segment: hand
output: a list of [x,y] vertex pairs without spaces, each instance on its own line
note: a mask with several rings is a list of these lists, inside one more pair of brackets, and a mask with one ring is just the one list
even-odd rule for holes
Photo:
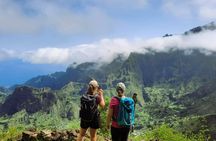
[[98,93],[99,95],[103,95],[103,91],[100,87],[100,89],[98,89]]
[[110,124],[107,124],[106,127],[107,130],[110,130]]
[[134,133],[134,126],[133,124],[130,128],[132,129],[130,129],[132,133],[133,131]]

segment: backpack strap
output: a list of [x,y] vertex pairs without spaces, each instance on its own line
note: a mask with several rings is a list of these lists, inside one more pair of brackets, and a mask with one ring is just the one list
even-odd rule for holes
[[[112,119],[113,121],[117,121],[117,117],[113,116],[115,115],[113,113]],[[120,99],[122,99],[117,96],[112,97],[116,99],[119,101],[119,105],[120,103]]]
[[92,95],[87,93],[83,94],[87,97],[94,98],[97,100],[97,98],[99,95],[98,94]]
[[117,96],[114,96],[114,98],[116,98],[120,103],[120,100],[121,98]]

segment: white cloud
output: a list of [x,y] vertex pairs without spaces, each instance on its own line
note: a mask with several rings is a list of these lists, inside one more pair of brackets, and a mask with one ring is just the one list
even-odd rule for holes
[[215,41],[216,35],[216,31],[207,31],[197,34],[192,34],[187,36],[179,35],[174,36],[166,38],[154,38],[147,41],[146,40],[146,45],[157,51],[167,51],[171,48],[182,49],[204,49],[212,51],[216,51],[216,39]]
[[176,0],[164,0],[163,3],[162,7],[164,11],[165,11],[170,14],[170,13],[176,16],[184,16],[188,17],[191,16],[192,12],[191,9],[192,11],[191,6],[191,1],[183,0],[182,1]]
[[106,30],[112,23],[112,19],[102,10],[96,7],[90,6],[86,6],[82,8],[75,10],[75,9],[71,4],[71,7],[66,4],[68,3],[62,3],[57,0],[58,1],[51,1],[33,0],[33,2],[29,3],[29,5],[38,14],[37,18],[39,18],[36,20],[40,21],[43,28],[52,28],[62,33],[70,33],[74,34],[81,33],[92,33],[96,32],[97,33]]
[[145,8],[148,3],[149,0],[102,0],[104,1],[98,0],[93,0],[91,1],[97,5],[104,7],[112,8],[125,9],[129,10],[133,9],[131,10],[136,9],[141,9]]
[[216,8],[215,10],[216,5],[216,1],[214,0],[207,0],[209,1],[203,0],[180,0],[182,1],[176,0],[163,0],[163,2],[162,6],[164,10],[170,14],[170,13],[176,15],[174,16],[189,17],[195,17],[202,20],[215,20],[216,18]]
[[65,48],[41,48],[37,50],[33,51],[26,51],[19,57],[25,61],[38,64],[73,64],[71,63],[75,62],[78,64],[86,62],[96,62],[100,63],[111,62],[118,54],[122,54],[126,57],[132,52],[137,51],[141,51],[144,49],[140,48],[139,49],[140,43],[140,41],[135,41],[137,40],[130,41],[126,39],[103,39],[99,41],[91,44],[86,44],[78,45],[73,47]]
[[25,61],[29,62],[29,61],[34,64],[61,64],[67,63],[67,62],[69,58],[69,49],[65,48],[66,49],[56,48],[41,48],[36,51],[28,51],[22,54],[22,55],[19,57]]
[[146,6],[147,0],[107,0],[103,1],[99,0],[94,0],[90,1],[84,0],[74,0],[70,1],[54,0],[25,0],[21,1],[7,0],[0,0],[0,32],[7,33],[32,33],[49,29],[57,31],[61,33],[69,33],[73,34],[82,33],[100,33],[107,30],[113,26],[117,22],[113,15],[108,15],[110,8],[116,8],[115,12],[121,12],[118,7],[122,7],[122,9],[129,10],[133,9],[142,8]]
[[131,52],[146,53],[149,48],[158,52],[167,51],[171,48],[182,49],[191,49],[195,48],[204,49],[211,51],[216,51],[216,31],[206,31],[201,33],[188,35],[187,36],[179,35],[164,38],[160,37],[146,40],[144,39],[136,39],[130,40],[122,38],[116,39],[103,39],[97,42],[90,44],[84,44],[66,48],[41,48],[37,50],[24,52],[20,57],[23,60],[31,63],[42,64],[72,64],[74,61],[78,64],[86,62],[108,63],[112,61],[117,55],[122,54],[126,59]]
[[[4,33],[31,33],[43,30],[44,29],[52,29],[56,30],[61,33],[73,33],[71,34],[79,33],[83,33],[101,32],[102,30],[106,30],[105,26],[106,27],[112,23],[112,19],[99,9],[92,7],[87,8],[82,11],[76,11],[64,5],[60,5],[55,1],[44,1],[40,0],[36,1],[37,0],[26,1],[26,10],[22,5],[11,0],[6,1],[0,1],[0,31]],[[99,23],[98,20],[102,20]]]
[[11,59],[14,55],[14,51],[5,49],[1,49],[0,47],[0,61],[7,60],[7,59]]
[[34,19],[27,17],[22,13],[22,9],[17,5],[13,3],[9,0],[5,1],[1,0],[0,3],[0,31],[3,32],[9,33],[24,32],[31,32],[36,30],[39,26],[39,22],[36,21],[36,19]]

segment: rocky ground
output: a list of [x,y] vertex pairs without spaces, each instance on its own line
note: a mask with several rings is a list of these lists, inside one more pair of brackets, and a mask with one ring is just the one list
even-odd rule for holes
[[[18,141],[76,141],[77,138],[79,134],[79,130],[71,130],[59,131],[43,130],[41,131],[26,131],[22,133],[22,135]],[[89,134],[86,134],[84,141],[89,141],[90,139],[90,138]],[[105,139],[99,136],[98,135],[98,139],[100,139],[102,141],[109,141],[109,139]]]

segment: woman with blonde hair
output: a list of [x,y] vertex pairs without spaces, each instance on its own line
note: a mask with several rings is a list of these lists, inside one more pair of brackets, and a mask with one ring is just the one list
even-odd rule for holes
[[84,94],[81,98],[81,103],[80,116],[81,120],[80,125],[80,132],[77,141],[82,141],[84,136],[85,136],[87,129],[90,128],[90,135],[91,141],[96,141],[97,135],[97,129],[100,128],[100,114],[98,110],[98,105],[103,108],[105,105],[104,99],[103,96],[103,91],[99,86],[97,81],[95,80],[93,80],[89,82],[89,84],[88,89],[86,94]]

